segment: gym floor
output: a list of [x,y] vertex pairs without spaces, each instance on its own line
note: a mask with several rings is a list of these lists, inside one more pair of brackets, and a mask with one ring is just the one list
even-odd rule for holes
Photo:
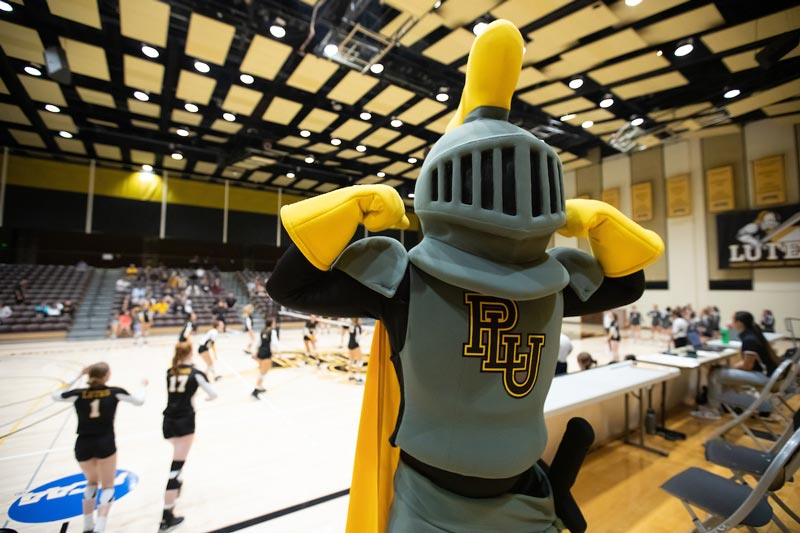
[[[201,390],[194,399],[197,411],[197,436],[183,472],[184,485],[175,513],[187,517],[181,531],[343,532],[346,518],[351,472],[363,387],[348,381],[346,374],[334,369],[345,360],[337,326],[319,333],[319,348],[325,363],[322,367],[297,365],[302,351],[301,330],[283,328],[282,345],[294,363],[273,370],[264,381],[268,391],[258,402],[249,395],[256,377],[255,363],[242,352],[247,338],[237,330],[221,336],[217,343],[222,379],[216,383],[220,398],[207,403]],[[175,338],[171,335],[150,337],[148,345],[135,345],[131,339],[78,342],[32,342],[0,345],[0,435],[12,434],[0,440],[0,497],[4,505],[0,525],[21,531],[53,532],[64,523],[22,524],[8,519],[7,509],[24,491],[80,472],[73,455],[76,419],[71,405],[51,402],[48,394],[73,379],[84,365],[103,360],[112,366],[111,384],[135,391],[144,377],[149,380],[146,403],[141,408],[121,403],[116,420],[118,467],[136,473],[140,484],[112,506],[108,530],[123,532],[156,531],[161,517],[162,497],[173,450],[161,436],[161,415],[166,399],[164,373],[170,361]],[[703,458],[702,442],[718,423],[690,418],[686,407],[670,419],[669,425],[690,435],[687,441],[673,443],[659,440],[659,446],[672,452],[666,459],[615,441],[601,446],[589,455],[574,490],[593,533],[689,531],[692,523],[680,503],[659,489],[664,480],[690,466],[700,466],[724,475],[724,470],[711,468]],[[603,337],[574,340],[574,349],[568,361],[571,370],[577,368],[576,359],[578,352],[587,350],[602,364],[609,360]],[[665,341],[623,340],[620,353],[650,353],[663,349]],[[800,492],[795,481],[781,492],[789,505],[800,509]],[[82,531],[80,517],[70,520],[62,531]],[[361,339],[365,352],[371,343],[369,332]],[[566,324],[565,331],[572,336],[575,328]]]

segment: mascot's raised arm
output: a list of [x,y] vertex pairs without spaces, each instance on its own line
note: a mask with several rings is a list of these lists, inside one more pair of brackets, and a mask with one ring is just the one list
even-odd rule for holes
[[[372,232],[407,225],[402,199],[394,189],[380,185],[352,186],[281,208],[281,219],[293,243],[280,260],[267,286],[277,302],[293,309],[330,316],[372,317],[381,321],[371,350],[348,519],[349,533],[462,531],[479,532],[529,531],[555,532],[564,525],[579,531],[585,525],[568,493],[575,475],[566,459],[546,473],[537,463],[548,439],[542,409],[555,372],[562,318],[615,308],[637,300],[645,287],[643,269],[663,252],[662,240],[605,203],[589,200],[565,200],[561,163],[555,151],[530,133],[507,122],[511,100],[521,67],[524,40],[509,21],[494,21],[472,46],[461,103],[445,135],[430,149],[416,184],[414,205],[424,236],[408,253],[396,239],[369,237],[348,245],[360,223]],[[555,231],[590,239],[593,256],[572,248],[545,249]]]

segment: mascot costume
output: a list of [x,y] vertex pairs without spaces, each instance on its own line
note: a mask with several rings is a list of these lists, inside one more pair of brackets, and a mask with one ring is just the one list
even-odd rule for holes
[[[285,307],[328,316],[371,317],[380,320],[371,351],[356,453],[347,533],[410,532],[555,532],[567,526],[574,531],[586,526],[568,491],[591,440],[591,428],[573,427],[576,438],[564,438],[550,469],[539,460],[548,439],[542,408],[555,371],[562,318],[613,309],[637,300],[644,289],[643,268],[657,259],[664,250],[658,235],[635,224],[608,204],[591,200],[565,200],[561,163],[555,151],[530,133],[507,122],[511,101],[521,67],[524,40],[511,22],[498,20],[476,39],[470,52],[465,86],[458,109],[447,131],[426,156],[416,185],[414,207],[424,233],[421,242],[408,252],[394,239],[373,236],[349,244],[360,223],[372,232],[407,227],[403,201],[395,189],[381,185],[351,186],[281,208],[281,219],[293,243],[280,260],[267,286],[272,297]],[[554,232],[590,239],[592,255],[570,248],[545,249]],[[582,434],[583,449],[574,449]]]

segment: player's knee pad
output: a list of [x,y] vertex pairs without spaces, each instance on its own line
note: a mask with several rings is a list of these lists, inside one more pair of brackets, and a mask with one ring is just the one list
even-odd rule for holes
[[111,503],[114,499],[114,495],[115,491],[114,487],[107,488],[103,488],[100,493],[100,497],[99,502],[100,505],[107,504]]
[[185,461],[173,461],[171,465],[170,470],[169,478],[167,484],[167,490],[179,490],[182,484],[181,473]]
[[84,491],[84,500],[89,500],[93,501],[96,498],[98,490],[98,485],[94,484],[86,484]]

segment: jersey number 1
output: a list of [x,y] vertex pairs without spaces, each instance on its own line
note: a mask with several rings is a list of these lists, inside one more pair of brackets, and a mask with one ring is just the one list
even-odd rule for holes
[[181,393],[185,392],[186,385],[189,377],[188,375],[181,375],[179,376],[170,376],[169,381],[169,387],[168,389],[170,393]]
[[95,399],[90,402],[90,407],[89,418],[93,419],[100,417],[100,399]]

